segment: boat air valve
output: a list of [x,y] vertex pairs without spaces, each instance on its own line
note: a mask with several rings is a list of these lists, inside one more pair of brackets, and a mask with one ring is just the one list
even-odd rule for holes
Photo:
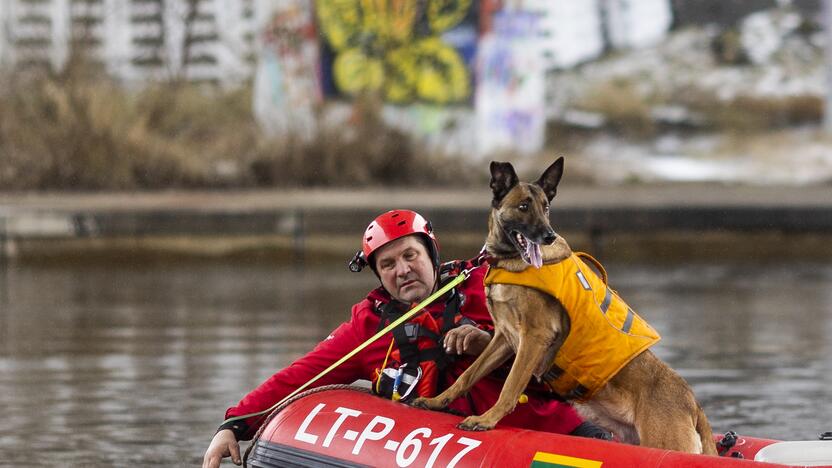
[[828,432],[824,432],[819,435],[819,440],[832,440],[832,431],[826,431]]

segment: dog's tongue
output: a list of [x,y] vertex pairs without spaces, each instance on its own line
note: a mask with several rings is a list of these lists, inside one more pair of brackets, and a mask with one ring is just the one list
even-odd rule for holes
[[542,256],[540,247],[537,243],[532,242],[527,239],[527,243],[526,254],[529,259],[529,263],[536,268],[540,268],[542,265]]

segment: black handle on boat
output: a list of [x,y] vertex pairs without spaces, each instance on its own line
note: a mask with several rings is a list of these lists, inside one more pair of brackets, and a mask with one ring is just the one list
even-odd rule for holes
[[733,431],[729,431],[724,434],[722,439],[717,443],[718,455],[722,456],[736,444],[738,437],[737,433]]

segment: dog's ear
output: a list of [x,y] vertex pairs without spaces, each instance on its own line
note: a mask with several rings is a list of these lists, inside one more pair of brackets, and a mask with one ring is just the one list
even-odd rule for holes
[[514,169],[510,163],[506,162],[491,161],[490,165],[491,177],[490,185],[494,197],[491,204],[496,207],[506,195],[519,181]]
[[547,198],[550,202],[555,196],[557,191],[557,187],[563,175],[564,163],[564,158],[560,157],[551,165],[546,169],[536,183],[536,184],[542,188]]

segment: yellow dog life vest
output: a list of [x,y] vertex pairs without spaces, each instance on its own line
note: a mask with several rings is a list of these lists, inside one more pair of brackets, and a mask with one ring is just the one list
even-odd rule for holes
[[[647,348],[660,340],[659,334],[630,308],[606,283],[606,274],[598,262],[587,254],[573,252],[571,256],[557,263],[544,265],[540,268],[529,267],[518,273],[491,267],[483,281],[486,286],[493,284],[509,284],[531,287],[555,297],[563,306],[570,318],[570,332],[554,359],[553,365],[543,378],[553,391],[568,399],[588,400],[628,363]],[[594,263],[602,273],[603,279],[584,263],[583,258]]]

